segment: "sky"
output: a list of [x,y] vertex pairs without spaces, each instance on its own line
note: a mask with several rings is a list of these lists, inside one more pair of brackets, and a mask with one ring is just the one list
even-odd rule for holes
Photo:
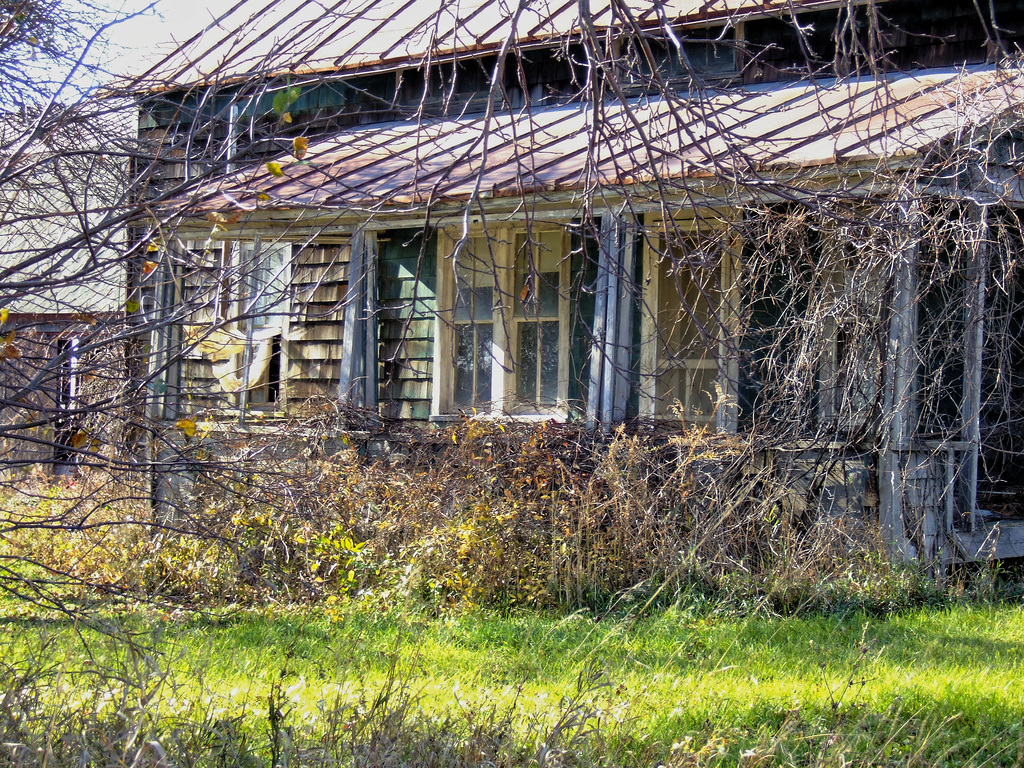
[[153,3],[146,0],[126,0],[122,3],[112,0],[107,0],[111,8],[119,8],[126,13],[134,13],[138,15],[115,26],[111,31],[111,70],[119,74],[126,74],[139,71],[146,68],[147,63],[153,63],[161,52],[166,53],[173,49],[175,40],[183,41],[206,26],[220,13],[234,5],[237,0],[157,0]]

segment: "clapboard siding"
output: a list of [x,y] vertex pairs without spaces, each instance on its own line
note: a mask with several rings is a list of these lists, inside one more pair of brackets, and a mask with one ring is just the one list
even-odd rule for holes
[[348,245],[319,245],[314,244],[296,250],[293,259],[292,282],[294,294],[291,321],[288,332],[286,377],[289,402],[294,405],[315,396],[336,397],[342,350],[343,326],[343,303],[347,292],[350,250]]
[[224,303],[229,299],[227,286],[221,282],[221,263],[225,257],[220,247],[213,249],[192,248],[187,262],[193,265],[183,274],[182,287],[184,295],[184,305],[191,308],[184,330],[184,352],[181,368],[182,391],[177,403],[178,416],[183,416],[229,408],[233,405],[229,397],[224,394],[213,372],[213,363],[203,355],[197,345],[228,311]]
[[423,230],[394,230],[381,234],[378,240],[379,360],[380,402],[381,414],[387,417],[423,419],[429,418],[433,371],[434,313],[436,309],[436,237],[430,235],[425,241]]

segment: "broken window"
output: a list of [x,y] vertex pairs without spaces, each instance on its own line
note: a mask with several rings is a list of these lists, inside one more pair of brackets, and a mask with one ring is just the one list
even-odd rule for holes
[[282,347],[283,332],[290,309],[290,275],[291,245],[279,242],[264,244],[257,241],[226,244],[223,250],[211,250],[203,261],[218,265],[197,270],[192,291],[205,294],[204,310],[193,318],[195,324],[188,327],[186,341],[198,359],[208,364],[208,379],[213,389],[234,397],[242,405],[274,405],[281,396]]

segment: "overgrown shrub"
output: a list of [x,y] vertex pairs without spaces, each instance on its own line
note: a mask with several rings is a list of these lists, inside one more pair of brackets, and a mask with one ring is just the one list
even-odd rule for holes
[[[739,607],[763,606],[782,611],[855,605],[885,612],[932,598],[934,589],[914,571],[894,569],[882,554],[871,521],[858,514],[825,516],[794,497],[792,482],[743,438],[696,429],[673,433],[622,429],[602,440],[574,426],[550,422],[530,425],[468,419],[442,430],[393,436],[384,456],[368,457],[367,445],[345,437],[335,453],[300,451],[286,429],[255,440],[251,434],[198,438],[166,504],[151,518],[140,487],[117,501],[112,478],[84,477],[78,481],[95,489],[75,503],[73,487],[61,491],[64,525],[40,535],[7,535],[6,550],[76,578],[171,599],[235,602],[337,600],[356,595],[386,601],[415,597],[437,604],[601,610],[706,597]],[[51,499],[37,498],[24,514],[54,515]]]

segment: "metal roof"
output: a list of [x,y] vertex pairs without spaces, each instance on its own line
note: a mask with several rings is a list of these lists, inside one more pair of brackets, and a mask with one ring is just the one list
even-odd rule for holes
[[697,23],[835,3],[831,0],[659,0],[495,0],[240,0],[204,29],[178,45],[143,75],[137,87],[159,90],[238,79],[253,75],[342,71],[355,69],[399,67],[429,55],[435,58],[466,52],[497,50],[509,38],[525,44],[561,39],[580,31],[581,6],[589,6],[591,19],[596,31],[616,25],[651,27],[663,23]]
[[919,156],[944,139],[957,139],[1023,105],[1024,77],[1020,70],[986,69],[971,72],[944,70],[879,79],[776,84],[708,93],[699,98],[645,99],[595,106],[586,104],[429,122],[401,122],[347,130],[309,146],[304,159],[278,158],[281,177],[263,165],[228,176],[202,189],[197,198],[201,210],[316,209],[372,209],[466,200],[477,194],[483,197],[513,197],[598,187],[664,184],[697,178],[718,179],[741,178],[747,184],[779,172]]

